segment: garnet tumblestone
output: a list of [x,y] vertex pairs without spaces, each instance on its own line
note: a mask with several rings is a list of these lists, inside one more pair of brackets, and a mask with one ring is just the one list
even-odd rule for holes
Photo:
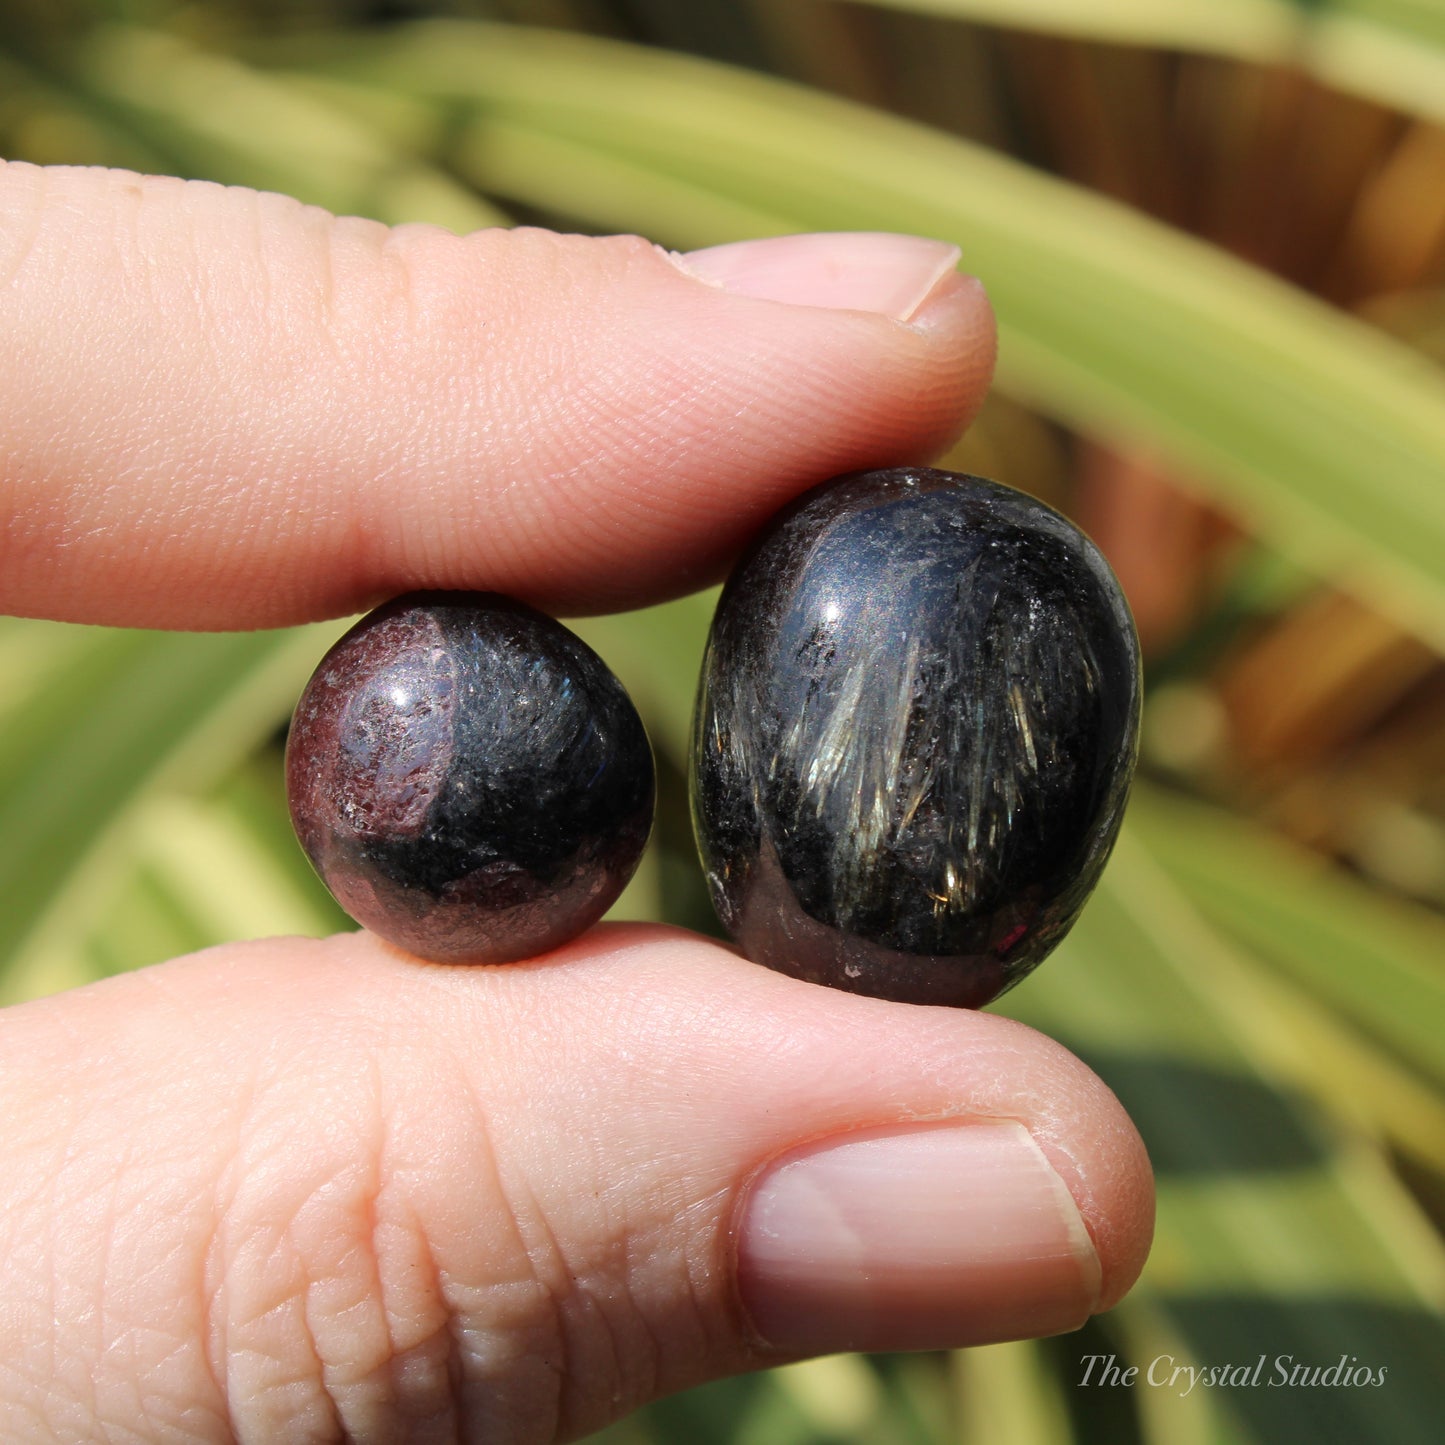
[[694,822],[712,895],[723,923],[749,958],[792,975],[864,994],[922,1003],[980,1006],[1028,974],[1066,934],[1100,875],[1119,828],[1135,758],[1141,690],[1136,630],[1116,580],[1096,547],[1064,517],[1022,493],[982,479],[907,467],[847,476],[807,493],[772,522],[737,566],[720,600],[708,645],[695,720],[693,774]]
[[642,723],[622,686],[591,649],[561,624],[518,602],[491,593],[418,593],[396,599],[363,618],[324,657],[298,703],[287,745],[287,780],[293,823],[306,853],[341,906],[368,929],[423,958],[454,962],[502,962],[536,955],[566,942],[602,916],[635,870],[651,827],[654,785],[651,751]]

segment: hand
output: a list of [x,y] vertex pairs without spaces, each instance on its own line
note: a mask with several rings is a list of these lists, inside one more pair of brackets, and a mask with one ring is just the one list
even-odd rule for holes
[[[0,1015],[0,1439],[286,1440],[570,1439],[668,1391],[813,1352],[953,1346],[1072,1329],[1125,1293],[1147,1250],[1153,1202],[1143,1147],[1108,1089],[1056,1044],[1001,1017],[848,997],[776,975],[677,929],[609,926],[535,962],[487,969],[423,966],[363,934],[230,945]],[[344,613],[414,587],[497,589],[560,613],[638,605],[712,581],[752,529],[805,485],[850,468],[931,458],[981,403],[993,353],[985,296],[937,242],[805,238],[675,260],[637,238],[584,239],[528,230],[466,236],[335,219],[281,197],[111,172],[0,168],[0,608],[60,618],[166,627],[255,628]]]

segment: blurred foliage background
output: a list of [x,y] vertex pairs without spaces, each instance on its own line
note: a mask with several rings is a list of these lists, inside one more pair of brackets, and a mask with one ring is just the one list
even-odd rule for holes
[[[519,219],[586,231],[639,231],[678,249],[803,228],[912,230],[956,241],[995,299],[1003,329],[998,395],[947,463],[1025,487],[1075,516],[1109,553],[1136,609],[1149,668],[1142,778],[1105,884],[1057,958],[998,1006],[1065,1040],[1109,1081],[1138,1120],[1160,1175],[1159,1239],[1142,1283],[1124,1305],[1072,1337],[941,1355],[831,1359],[714,1386],[661,1404],[599,1436],[616,1445],[839,1442],[1422,1442],[1440,1439],[1445,1351],[1445,364],[1445,0],[512,0],[360,4],[360,0],[0,0],[0,155],[37,161],[116,165],[283,190],[342,212],[470,229]],[[11,1002],[229,938],[345,927],[291,840],[279,779],[285,718],[337,624],[254,636],[159,635],[0,619],[0,997]],[[714,929],[690,840],[683,778],[690,691],[713,598],[579,624],[632,688],[655,739],[664,790],[655,842],[619,911]],[[1379,1388],[1080,1386],[1092,1354],[1139,1364],[1336,1364],[1388,1370]]]

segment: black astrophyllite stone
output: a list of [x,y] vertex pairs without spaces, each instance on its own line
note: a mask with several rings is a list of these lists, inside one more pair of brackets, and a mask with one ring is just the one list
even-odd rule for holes
[[748,958],[797,977],[868,995],[919,1003],[979,1007],[1018,981],[1047,955],[1075,921],[1106,862],[1121,820],[1136,754],[1141,691],[1137,634],[1118,583],[1096,547],[1065,518],[1025,494],[986,480],[922,468],[898,468],[843,477],[806,494],[775,518],[740,561],[723,592],[709,637],[694,723],[693,802],[695,827],[712,897],[725,926]]
[[564,944],[602,916],[635,871],[651,826],[654,788],[653,760],[644,728],[625,690],[596,654],[561,624],[518,602],[491,593],[416,593],[396,599],[363,618],[323,658],[297,705],[287,744],[287,782],[293,822],[303,847],[337,901],[355,920],[407,951],[435,961],[499,963],[532,956]]

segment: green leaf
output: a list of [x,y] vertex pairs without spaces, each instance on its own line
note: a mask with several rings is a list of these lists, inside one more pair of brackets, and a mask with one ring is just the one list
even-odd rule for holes
[[[1137,1288],[1104,1319],[1110,1333],[1121,1337],[1126,1364],[1133,1364],[1142,1383],[1130,1387],[1139,1410],[1143,1436],[1152,1445],[1238,1445],[1244,1428],[1225,1402],[1208,1389],[1184,1390],[1154,1387],[1149,1380],[1150,1367],[1164,1360],[1170,1372],[1177,1365],[1200,1367],[1207,1364],[1195,1346],[1170,1318],[1154,1289],[1146,1282]],[[1103,1388],[1079,1384],[1085,1377],[1082,1368],[1072,1372],[1069,1383],[1080,1389]],[[1092,1379],[1099,1376],[1103,1362],[1096,1362]]]
[[235,940],[286,935],[316,936],[353,927],[297,863],[298,846],[278,847],[267,826],[259,828],[250,808],[229,790],[205,800],[174,795],[158,796],[137,809],[125,834],[124,867],[116,869],[106,905],[95,910],[86,928],[63,942],[52,937],[48,950],[21,953],[12,982],[30,996]]
[[1254,60],[1288,52],[1310,20],[1303,7],[1286,0],[860,0],[865,4],[880,8],[1115,43],[1184,49]]
[[369,110],[351,86],[298,84],[286,76],[266,76],[234,59],[202,51],[175,37],[128,26],[97,26],[76,45],[69,75],[78,91],[98,109],[117,117],[180,174],[283,192],[342,214],[357,214],[388,222],[429,221],[462,231],[509,223],[506,216],[460,183],[423,161],[416,152],[435,139],[436,118],[403,113],[397,103]]
[[1431,1440],[1441,1401],[1431,1354],[1445,1346],[1445,1248],[1357,1119],[1302,1089],[1289,1027],[1258,1007],[1249,983],[1253,968],[1215,935],[1135,839],[1125,834],[1095,896],[1056,958],[1002,1002],[1005,1009],[1074,1046],[1115,1088],[1145,1137],[1159,1176],[1158,1231],[1141,1298],[1156,1300],[1168,1324],[1204,1363],[1279,1354],[1325,1366],[1344,1353],[1390,1369],[1390,1390],[1332,1393],[1239,1388],[1218,1395],[1241,1424],[1237,1438],[1265,1442],[1319,1439]]
[[861,0],[879,7],[1106,42],[1196,51],[1264,65],[1299,66],[1328,85],[1437,120],[1445,119],[1445,7],[1432,0],[1207,0]]
[[300,886],[282,851],[255,832],[242,812],[226,799],[194,799],[172,796],[154,800],[137,821],[135,839],[138,861],[155,876],[195,922],[205,946],[231,940],[284,935],[320,936],[334,926],[332,911],[319,905],[311,890]]
[[[1392,1180],[1357,1120],[1302,1092],[1293,1031],[1257,1005],[1251,981],[1256,968],[1218,936],[1127,828],[1094,896],[1056,958],[1004,999],[1005,1010],[1076,1044],[1111,1073],[1145,1134],[1155,1133],[1161,1175],[1173,1180],[1180,1199],[1214,1197],[1220,1214],[1254,1214],[1268,1181],[1282,1214],[1250,1224],[1261,1233],[1235,1240],[1217,1253],[1189,1242],[1187,1271],[1203,1282],[1221,1283],[1237,1270],[1237,1283],[1272,1281],[1282,1288],[1333,1280],[1342,1287],[1369,1279],[1391,1297],[1437,1304],[1445,1298],[1445,1246],[1417,1214],[1407,1194]],[[1325,1211],[1300,1235],[1284,1219],[1306,1207]],[[1189,1113],[1190,1138],[1177,1137],[1179,1110]],[[1372,1207],[1341,1209],[1344,1199],[1367,1197]]]
[[572,620],[567,624],[601,655],[625,686],[646,721],[654,747],[665,752],[679,772],[687,774],[693,701],[707,635],[720,589],[714,588],[662,605],[625,614]]
[[594,231],[646,230],[652,236],[675,239],[681,246],[698,237],[737,238],[778,233],[789,228],[778,215],[626,158],[603,153],[589,143],[552,135],[493,116],[459,127],[450,156],[456,169],[492,194],[519,198],[559,216],[583,218]]
[[159,154],[88,105],[57,77],[43,74],[0,48],[0,133],[6,157],[42,164],[105,165],[152,172],[163,168]]
[[[314,64],[474,112],[465,156],[477,180],[533,206],[568,207],[575,217],[638,229],[683,248],[755,232],[845,228],[908,230],[953,239],[988,285],[1001,319],[1000,385],[1091,434],[1154,446],[1291,558],[1352,588],[1424,635],[1445,641],[1445,416],[1441,371],[1396,342],[1248,266],[1105,199],[933,130],[787,84],[704,62],[573,35],[441,22],[405,28],[380,45],[317,42]],[[619,197],[585,181],[589,164],[623,179]]]
[[1057,1375],[1051,1370],[1038,1342],[1020,1341],[954,1352],[951,1362],[958,1392],[962,1439],[970,1441],[1007,1441],[1011,1445],[1065,1445],[1074,1438]]
[[624,889],[608,910],[605,916],[608,921],[648,922],[660,920],[663,916],[663,871],[657,838],[653,836],[649,842],[633,876]]
[[[51,976],[49,959],[73,956],[74,942],[86,934],[117,877],[133,864],[129,831],[143,805],[168,792],[197,792],[213,786],[283,723],[311,668],[340,628],[334,624],[280,632],[214,635],[112,631],[2,619],[0,627],[14,665],[29,652],[33,664],[23,700],[11,709],[0,732],[0,958],[11,965],[3,986],[9,999],[30,990],[16,980]],[[54,643],[59,662],[41,656],[46,642]]]
[[812,1429],[807,1433],[842,1439],[870,1439],[884,1405],[884,1393],[879,1380],[866,1358],[856,1355],[835,1355],[788,1366],[773,1372],[769,1383],[791,1402]]
[[1202,913],[1440,1083],[1445,1086],[1445,925],[1436,914],[1395,901],[1259,825],[1217,809],[1140,786],[1131,802],[1130,821],[1143,843],[1182,886]]

